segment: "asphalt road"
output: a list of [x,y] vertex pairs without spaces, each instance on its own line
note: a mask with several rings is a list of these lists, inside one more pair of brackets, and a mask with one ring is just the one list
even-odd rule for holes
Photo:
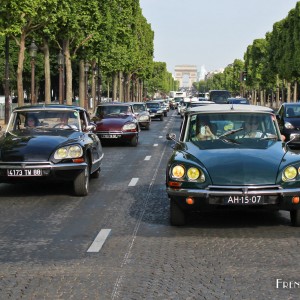
[[192,215],[186,227],[170,227],[169,222],[169,204],[165,189],[165,167],[172,150],[170,141],[166,141],[165,134],[170,131],[178,133],[181,120],[176,111],[171,111],[164,121],[153,121],[149,131],[142,130],[138,147],[111,145],[104,146],[105,155],[100,178],[91,180],[89,196],[85,197],[73,197],[71,185],[59,184],[40,184],[0,185],[0,299],[193,299],[300,299],[300,229],[290,226],[289,214],[285,212],[274,213],[257,211],[244,212],[232,211],[204,213]]

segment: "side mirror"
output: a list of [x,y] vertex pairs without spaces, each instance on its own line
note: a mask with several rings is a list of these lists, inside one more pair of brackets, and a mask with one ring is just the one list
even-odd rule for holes
[[174,133],[168,133],[167,135],[166,133],[166,138],[167,140],[171,140],[176,141],[176,134]]

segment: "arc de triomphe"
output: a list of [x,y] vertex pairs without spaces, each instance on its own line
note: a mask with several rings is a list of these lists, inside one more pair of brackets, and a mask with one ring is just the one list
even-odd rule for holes
[[[175,68],[175,80],[179,81],[179,87],[184,87],[191,88],[193,83],[196,82],[197,82],[197,66],[195,65],[176,65]],[[189,78],[188,79],[188,80],[185,79]]]

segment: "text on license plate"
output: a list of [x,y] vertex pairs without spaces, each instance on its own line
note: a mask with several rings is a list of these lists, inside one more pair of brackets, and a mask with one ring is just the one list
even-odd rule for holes
[[42,170],[40,169],[8,169],[7,172],[7,176],[15,177],[32,176],[43,176]]
[[248,195],[246,196],[229,196],[225,197],[224,202],[224,204],[233,205],[256,205],[263,204],[264,202],[264,197],[260,195]]
[[121,136],[122,135],[114,134],[103,134],[102,133],[101,138],[120,138]]

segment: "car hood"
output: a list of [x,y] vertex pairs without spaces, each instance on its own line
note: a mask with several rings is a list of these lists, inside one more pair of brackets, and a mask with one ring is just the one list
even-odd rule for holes
[[300,159],[296,156],[289,152],[285,152],[281,142],[276,142],[267,147],[263,147],[258,149],[235,147],[208,149],[201,149],[192,143],[187,143],[183,156],[188,160],[192,160],[196,163],[203,166],[207,171],[211,179],[213,185],[262,185],[275,184],[277,181],[278,171],[285,156],[285,163]]
[[107,118],[104,118],[98,121],[96,121],[96,124],[97,130],[121,130],[121,129],[124,124],[132,121],[132,117],[127,115],[123,115],[125,116],[119,116]]
[[55,150],[60,146],[71,143],[78,142],[80,138],[81,133],[68,130],[61,130],[46,134],[19,135],[7,133],[0,138],[0,161],[5,162],[40,161],[48,161]]

